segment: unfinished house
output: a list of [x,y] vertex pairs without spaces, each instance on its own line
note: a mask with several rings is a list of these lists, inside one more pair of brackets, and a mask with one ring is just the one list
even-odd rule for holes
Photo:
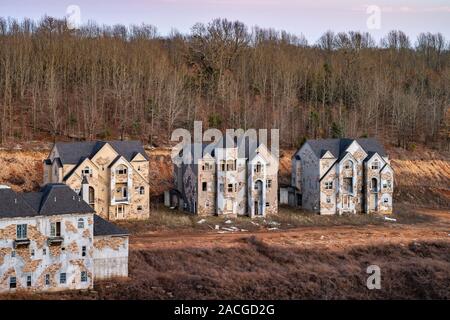
[[95,141],[91,142],[80,142],[56,143],[52,149],[48,158],[44,160],[44,184],[51,183],[64,183],[68,185],[88,203],[102,217],[108,220],[139,219],[148,218],[150,213],[149,202],[149,159],[141,143],[137,141]]
[[291,188],[289,194],[289,204],[322,214],[365,213],[378,213],[387,214],[392,213],[393,191],[393,171],[386,153],[382,145],[376,139],[369,138],[365,139],[335,139],[307,140],[304,144],[292,157],[292,169]]
[[165,197],[166,206],[176,207],[201,216],[208,215],[228,215],[232,216],[245,215],[252,217],[264,216],[268,214],[277,212],[278,161],[270,152],[264,144],[259,145],[254,152],[245,152],[241,156],[235,143],[231,142],[224,145],[220,143],[213,145],[200,145],[201,155],[197,162],[191,162],[174,163],[174,169],[176,189],[166,192]]
[[128,234],[109,222],[94,214],[92,207],[82,200],[80,196],[64,184],[48,184],[40,192],[24,193],[17,193],[5,186],[0,186],[0,292],[13,292],[19,289],[30,291],[57,291],[75,289],[92,289],[95,279],[128,276]]

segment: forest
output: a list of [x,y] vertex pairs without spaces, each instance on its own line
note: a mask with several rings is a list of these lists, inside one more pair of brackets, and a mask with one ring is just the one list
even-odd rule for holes
[[328,30],[314,43],[309,43],[301,33],[296,35],[281,31],[248,26],[238,21],[216,19],[206,24],[196,23],[186,35],[175,30],[162,37],[155,26],[145,24],[126,26],[122,25],[106,26],[90,22],[77,29],[70,29],[64,19],[44,17],[40,20],[0,18],[0,143],[41,139],[140,139],[154,146],[167,145],[172,131],[177,128],[192,128],[194,120],[203,121],[204,128],[280,128],[280,145],[287,147],[298,147],[305,139],[333,137],[376,137],[385,142],[409,149],[424,143],[448,150],[450,135],[450,44],[440,33],[423,32],[415,40],[398,30],[389,31],[378,43],[369,33],[353,31],[338,34]]

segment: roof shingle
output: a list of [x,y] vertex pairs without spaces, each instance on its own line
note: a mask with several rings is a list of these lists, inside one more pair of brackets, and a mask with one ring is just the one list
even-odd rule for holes
[[39,192],[23,193],[17,193],[10,189],[0,189],[0,217],[28,217],[44,215],[46,216],[66,214],[89,213],[96,212],[69,187],[63,184],[47,184]]
[[377,152],[381,156],[386,156],[386,153],[383,147],[376,139],[372,138],[362,138],[358,139],[325,139],[309,140],[305,141],[311,146],[311,148],[318,158],[320,158],[324,155],[326,151],[330,151],[335,158],[341,158],[345,152],[352,142],[356,140],[364,150],[364,151],[369,154]]
[[95,214],[94,215],[94,236],[114,235],[118,236],[119,235],[127,235],[130,234],[126,231],[118,227],[112,223],[106,220]]
[[149,159],[140,141],[132,141],[98,141],[76,142],[57,142],[55,145],[58,151],[60,160],[63,164],[79,164],[81,159],[87,158],[91,159],[107,142],[119,155],[130,161],[139,153],[143,155],[146,160],[150,160]]

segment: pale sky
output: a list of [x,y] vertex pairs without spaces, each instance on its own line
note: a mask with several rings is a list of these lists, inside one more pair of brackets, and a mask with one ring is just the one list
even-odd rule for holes
[[[270,27],[296,34],[303,33],[310,43],[315,43],[322,33],[329,29],[336,32],[353,30],[371,33],[377,39],[386,34],[389,30],[396,29],[402,30],[412,38],[413,42],[419,32],[440,32],[450,40],[450,0],[412,0],[408,1],[398,0],[342,0],[338,1],[326,0],[164,0],[129,0],[125,1],[111,0],[42,0],[38,1],[26,0],[0,0],[0,17],[28,18],[38,19],[45,15],[63,18],[69,5],[77,5],[80,9],[82,23],[93,20],[100,24],[138,24],[145,23],[155,25],[158,29],[160,35],[166,35],[174,28],[185,34],[197,22],[208,22],[215,18],[226,18],[230,20],[238,20],[250,27],[256,25],[266,28]],[[370,5],[380,9],[379,28],[372,29],[367,26],[367,21],[373,12],[365,12]]]

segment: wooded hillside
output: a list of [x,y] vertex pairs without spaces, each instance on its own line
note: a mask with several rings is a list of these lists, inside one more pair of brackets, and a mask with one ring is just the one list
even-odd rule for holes
[[159,36],[155,27],[149,25],[131,26],[101,26],[91,23],[78,30],[69,30],[64,21],[47,17],[40,21],[0,19],[0,142],[39,139],[44,132],[49,137],[77,137],[81,139],[99,139],[138,138],[155,145],[166,144],[173,129],[180,127],[191,128],[194,120],[203,120],[205,126],[220,128],[279,128],[281,145],[296,147],[306,138],[347,136],[351,137],[374,136],[402,147],[414,147],[415,143],[431,142],[437,146],[448,148],[450,120],[450,58],[449,45],[441,34],[422,33],[417,39],[410,39],[400,31],[392,31],[378,44],[366,33],[351,32],[335,34],[327,31],[316,43],[308,44],[304,37],[271,30],[247,27],[241,23],[217,19],[206,25],[196,24],[189,34],[173,33],[166,37]]

